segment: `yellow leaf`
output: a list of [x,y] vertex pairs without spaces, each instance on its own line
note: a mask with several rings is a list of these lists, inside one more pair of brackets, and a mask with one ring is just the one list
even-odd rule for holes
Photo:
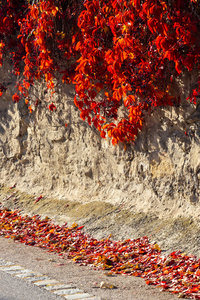
[[58,11],[58,7],[54,7],[52,10],[53,17],[54,15],[55,17]]
[[129,57],[132,59],[136,58],[135,57],[135,54],[133,53],[129,53]]
[[128,31],[128,27],[125,25],[123,25],[122,28],[122,33],[127,32]]
[[159,251],[161,251],[161,249],[158,244],[155,244],[154,246],[154,250],[155,249]]

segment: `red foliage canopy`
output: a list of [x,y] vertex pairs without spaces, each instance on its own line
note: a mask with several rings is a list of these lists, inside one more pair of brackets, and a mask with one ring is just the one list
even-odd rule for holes
[[[18,93],[13,96],[14,103],[23,97],[27,100],[29,90],[36,80],[45,79],[47,87],[54,93],[55,79],[61,73],[63,82],[75,84],[76,94],[74,101],[80,112],[80,117],[96,127],[100,131],[103,138],[107,135],[111,138],[114,145],[120,142],[129,142],[134,141],[144,122],[144,114],[153,107],[179,104],[180,98],[170,92],[176,77],[185,72],[189,72],[200,69],[200,45],[198,36],[200,14],[198,1],[194,0],[108,0],[84,0],[84,6],[82,0],[69,1],[65,0],[44,0],[34,2],[22,0],[17,2],[13,0],[5,0],[0,2],[0,64],[2,65],[5,50],[10,49],[10,55],[12,56],[14,73],[22,79],[17,83]],[[196,98],[200,93],[200,87],[191,92],[190,100],[195,102]],[[47,107],[52,111],[57,110],[53,102]],[[124,116],[119,118],[119,110],[124,110]],[[0,84],[0,96],[3,92]]]

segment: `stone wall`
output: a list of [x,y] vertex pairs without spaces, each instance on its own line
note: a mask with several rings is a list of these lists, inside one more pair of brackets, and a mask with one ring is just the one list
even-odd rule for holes
[[135,144],[126,146],[120,145],[113,147],[109,140],[101,139],[99,133],[80,119],[79,114],[73,103],[74,87],[59,85],[53,99],[57,107],[57,112],[51,112],[44,107],[48,105],[49,97],[43,84],[39,84],[36,89],[32,90],[31,97],[42,100],[30,115],[26,104],[22,101],[17,104],[12,103],[12,96],[16,80],[9,70],[9,65],[6,65],[0,75],[0,80],[7,88],[0,100],[0,182],[9,186],[17,182],[17,188],[30,194],[42,194],[49,197],[61,198],[83,202],[96,201],[107,201],[130,209],[135,212],[152,212],[161,217],[176,216],[182,215],[198,217],[200,185],[200,111],[185,100],[191,87],[195,84],[195,78],[184,77],[176,83],[177,94],[184,89],[181,107],[160,108],[153,111],[146,119],[146,123]]

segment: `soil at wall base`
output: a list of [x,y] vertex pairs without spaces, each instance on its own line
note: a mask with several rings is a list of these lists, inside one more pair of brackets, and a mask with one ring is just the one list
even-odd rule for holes
[[99,201],[95,201],[85,204],[75,201],[53,199],[43,197],[35,204],[35,196],[22,193],[15,188],[11,189],[2,184],[0,188],[0,200],[2,208],[15,209],[20,210],[21,214],[27,214],[31,216],[37,214],[43,217],[48,216],[55,222],[59,224],[67,223],[70,225],[75,222],[79,225],[84,225],[84,231],[94,236],[95,238],[100,239],[109,237],[114,240],[134,239],[143,236],[148,236],[151,242],[155,242],[159,244],[162,250],[165,256],[173,251],[179,250],[185,253],[196,255],[200,259],[200,251],[199,247],[200,239],[200,229],[198,221],[191,217],[184,217],[161,219],[155,214],[134,213],[133,211],[124,209],[119,206],[115,206],[109,203]]

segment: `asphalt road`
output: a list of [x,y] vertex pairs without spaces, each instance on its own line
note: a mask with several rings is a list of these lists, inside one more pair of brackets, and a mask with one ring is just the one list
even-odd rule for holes
[[36,286],[33,284],[26,281],[0,271],[0,300],[63,300],[63,298],[52,293],[51,292]]
[[[83,291],[103,300],[170,300],[178,300],[177,296],[174,295],[167,292],[160,292],[159,288],[148,286],[143,279],[131,276],[124,276],[120,275],[114,276],[106,276],[106,272],[92,269],[87,266],[78,266],[77,264],[73,264],[70,260],[64,259],[58,255],[36,247],[26,246],[18,242],[0,237],[0,258],[14,263],[23,267],[50,277],[58,281],[62,284],[70,284]],[[24,279],[19,279],[0,271],[0,300],[38,300],[65,299],[54,295],[30,283],[27,284]],[[116,289],[101,289],[100,285],[102,281],[112,285],[116,286]]]

